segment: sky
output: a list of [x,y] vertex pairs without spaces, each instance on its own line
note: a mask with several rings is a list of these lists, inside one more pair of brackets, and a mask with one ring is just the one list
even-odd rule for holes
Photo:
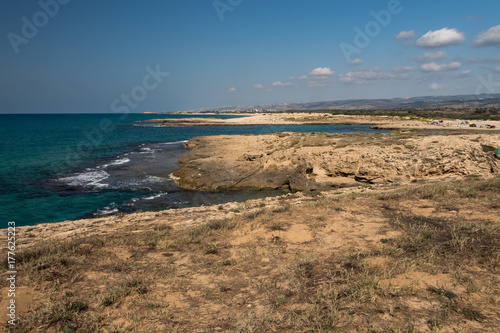
[[0,113],[97,113],[163,111],[183,111],[224,106],[323,101],[349,99],[383,98],[490,93],[500,93],[500,0],[467,1],[461,0],[317,0],[313,1],[297,0],[85,0],[11,0],[2,2],[0,13]]

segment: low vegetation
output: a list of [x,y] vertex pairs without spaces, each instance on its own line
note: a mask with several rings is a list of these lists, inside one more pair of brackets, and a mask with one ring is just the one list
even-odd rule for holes
[[[394,189],[389,188],[331,193],[310,193],[289,195],[272,201],[254,201],[233,207],[233,217],[212,219],[202,224],[179,226],[159,217],[153,228],[143,228],[140,223],[127,224],[105,236],[42,241],[28,248],[18,248],[18,285],[30,299],[30,305],[19,316],[18,325],[8,328],[12,332],[328,332],[407,332],[440,331],[480,332],[493,331],[500,325],[500,219],[498,215],[500,198],[500,178],[469,177],[460,180],[422,183]],[[8,286],[3,279],[3,291]]]

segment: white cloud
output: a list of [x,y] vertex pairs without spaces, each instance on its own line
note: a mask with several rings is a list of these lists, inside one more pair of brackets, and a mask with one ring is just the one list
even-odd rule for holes
[[447,54],[446,51],[438,51],[436,52],[426,52],[422,55],[417,57],[412,58],[412,59],[417,61],[424,62],[434,61],[442,59],[447,58]]
[[316,76],[331,76],[335,75],[335,71],[331,70],[331,69],[326,67],[322,68],[321,67],[313,70],[309,75]]
[[293,86],[293,83],[289,82],[285,82],[285,83],[281,81],[277,81],[272,83],[272,86],[277,87]]
[[500,47],[500,25],[498,25],[491,28],[487,31],[479,34],[474,41],[472,45],[476,47],[486,47],[491,46]]
[[289,80],[294,80],[295,78],[296,77],[292,76],[287,79]]
[[415,31],[411,30],[409,31],[401,31],[395,38],[395,40],[401,40],[414,38],[416,36]]
[[375,67],[370,70],[363,69],[346,73],[347,74],[339,74],[339,80],[344,83],[355,84],[364,84],[370,81],[382,80],[393,79],[408,79],[410,74],[404,73],[390,73],[384,72],[380,67]]
[[443,86],[439,84],[434,82],[435,83],[432,83],[429,87],[429,89],[434,91],[439,90],[443,88]]
[[443,29],[428,32],[417,40],[416,46],[423,48],[434,48],[460,44],[462,42],[466,39],[464,33],[454,29],[443,28]]
[[[322,87],[326,86],[329,82],[331,76],[335,75],[336,72],[326,67],[320,67],[312,70],[309,74],[310,80],[307,85],[309,87]],[[303,76],[298,79],[307,78],[307,76]]]
[[303,80],[307,79],[307,75],[302,76],[297,78],[299,80]]
[[255,89],[261,89],[264,87],[260,84],[254,84],[253,87]]
[[392,69],[393,72],[398,73],[404,73],[416,70],[418,69],[418,67],[412,66],[405,66],[401,67],[396,67]]
[[352,65],[358,65],[362,63],[362,60],[358,58],[356,59],[355,59],[348,64]]
[[446,64],[439,65],[434,62],[430,62],[432,63],[428,63],[421,66],[420,69],[425,72],[435,72],[446,71],[455,70],[459,68],[463,65],[459,62],[453,62]]
[[228,89],[227,92],[230,92],[228,93],[236,91],[237,89],[234,87],[232,87]]

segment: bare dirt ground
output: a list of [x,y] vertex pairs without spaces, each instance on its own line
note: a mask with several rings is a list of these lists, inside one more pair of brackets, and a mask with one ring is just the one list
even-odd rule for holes
[[[378,185],[372,188],[355,188],[319,193],[296,193],[277,198],[258,199],[241,204],[231,203],[217,206],[144,213],[18,228],[17,324],[15,328],[4,326],[7,331],[18,332],[315,332],[330,331],[353,332],[495,332],[500,322],[500,220],[498,215],[500,198],[500,178],[467,177],[460,179],[444,180],[399,187]],[[6,317],[8,284],[3,280],[1,289],[0,316]]]

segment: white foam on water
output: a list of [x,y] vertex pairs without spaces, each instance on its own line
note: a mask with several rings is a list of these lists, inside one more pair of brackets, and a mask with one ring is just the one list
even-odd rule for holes
[[107,184],[100,184],[100,182],[108,178],[110,176],[107,172],[100,170],[92,170],[94,171],[89,171],[77,174],[72,176],[60,178],[59,181],[63,182],[70,186],[81,186],[83,187],[92,186],[101,188],[110,186]]
[[167,178],[156,176],[154,176],[148,175],[146,179],[145,178],[145,182],[160,183],[165,181],[169,179]]
[[129,158],[120,158],[110,163],[97,166],[97,169],[104,169],[111,165],[120,165],[125,164],[131,161],[130,160]]
[[181,140],[183,141],[168,142],[167,142],[163,144],[170,145],[182,143],[186,143],[190,140]]
[[122,159],[118,159],[110,163],[109,165],[120,165],[125,164],[131,161],[129,158],[120,158]]
[[99,210],[98,209],[98,214],[101,215],[108,215],[113,214],[118,212],[118,208],[104,207],[103,209]]
[[135,202],[143,200],[151,200],[156,199],[165,195],[168,195],[168,192],[161,192],[159,193],[149,197],[138,198],[134,198],[130,200],[133,202]]
[[141,199],[146,200],[152,200],[168,194],[167,192],[160,192],[160,193],[149,197],[143,198]]
[[148,147],[143,147],[139,149],[142,150],[138,153],[148,153],[156,151]]

